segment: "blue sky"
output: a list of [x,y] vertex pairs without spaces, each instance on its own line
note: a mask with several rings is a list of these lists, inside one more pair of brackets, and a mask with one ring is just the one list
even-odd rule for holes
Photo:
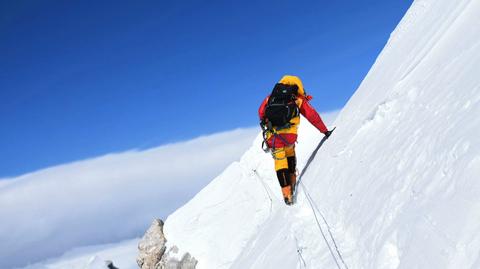
[[188,1],[0,1],[0,177],[12,176],[58,164],[133,148],[146,148],[230,129],[257,125],[257,106],[279,78],[286,73],[301,76],[308,92],[314,96],[313,105],[320,111],[334,110],[342,107],[358,86],[411,2],[399,0],[380,1]]

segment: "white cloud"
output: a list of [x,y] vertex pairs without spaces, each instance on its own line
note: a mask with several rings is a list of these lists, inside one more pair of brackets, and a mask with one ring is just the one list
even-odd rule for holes
[[[257,127],[221,133],[142,151],[130,151],[53,167],[7,180],[0,180],[0,268],[24,265],[56,256],[75,247],[114,242],[142,235],[154,217],[165,217],[187,201],[216,176],[229,164],[237,160],[252,144],[259,131]],[[320,113],[327,124],[334,120],[339,111]]]
[[190,141],[163,146],[143,151],[130,151],[54,167],[1,182],[0,191],[0,268],[25,264],[58,255],[72,247],[117,241],[141,235],[154,217],[165,217],[188,200],[233,161],[238,160],[251,144],[258,132],[258,127],[231,131],[198,138]]

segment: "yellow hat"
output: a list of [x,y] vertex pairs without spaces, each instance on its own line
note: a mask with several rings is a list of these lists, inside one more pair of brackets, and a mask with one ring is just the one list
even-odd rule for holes
[[282,77],[282,79],[278,82],[280,83],[288,85],[297,85],[298,87],[298,94],[305,96],[305,93],[302,82],[299,77],[290,75],[286,75]]

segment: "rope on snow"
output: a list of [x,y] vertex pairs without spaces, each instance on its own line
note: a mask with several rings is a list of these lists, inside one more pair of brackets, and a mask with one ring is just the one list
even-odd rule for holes
[[253,171],[256,176],[256,177],[260,182],[264,189],[267,194],[268,198],[270,202],[270,211],[268,212],[272,213],[273,207],[273,200],[268,189],[269,189],[268,186],[264,185],[266,184],[259,175],[256,169],[253,169]]
[[304,259],[302,254],[303,248],[299,247],[298,240],[295,236],[294,236],[296,244],[297,253],[299,258],[300,264],[304,266],[301,266],[301,268],[307,268],[306,265],[306,263]]
[[322,228],[319,220],[317,216],[316,211],[317,211],[323,220],[327,228],[328,233],[334,245],[337,254],[340,260],[344,267],[344,268],[348,269],[348,267],[344,260],[332,233],[331,230],[330,226],[326,220],[326,219],[320,210],[307,190],[307,189],[303,183],[304,182],[300,182],[300,186],[301,185],[303,189],[308,202],[313,213],[318,227],[327,246],[338,268],[341,269],[340,265],[337,259],[327,238],[325,233]]

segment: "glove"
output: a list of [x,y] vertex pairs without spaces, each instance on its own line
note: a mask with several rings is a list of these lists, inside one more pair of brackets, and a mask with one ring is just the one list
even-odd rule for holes
[[332,130],[327,130],[324,134],[327,139],[328,139],[331,134],[332,134]]

